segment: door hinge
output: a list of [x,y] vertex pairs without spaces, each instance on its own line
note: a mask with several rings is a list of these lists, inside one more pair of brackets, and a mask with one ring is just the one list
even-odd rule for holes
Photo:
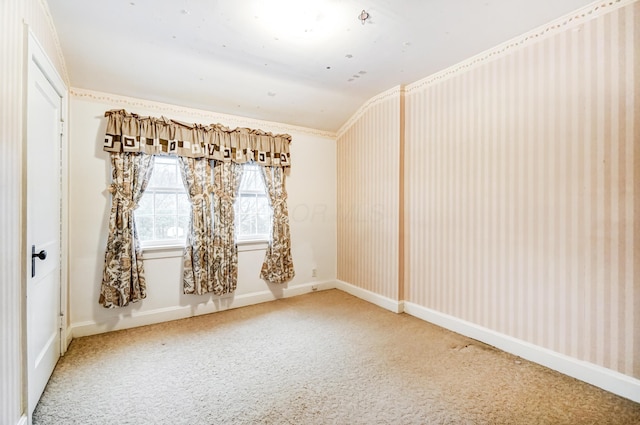
[[65,126],[65,122],[64,121],[60,121],[60,134],[61,136],[64,135]]
[[65,324],[64,320],[65,316],[62,314],[59,315],[60,319],[59,326],[60,330],[63,330],[64,328],[64,324]]

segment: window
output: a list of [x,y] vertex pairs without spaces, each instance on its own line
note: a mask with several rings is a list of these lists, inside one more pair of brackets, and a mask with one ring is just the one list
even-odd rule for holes
[[138,236],[143,246],[184,245],[186,235],[188,231],[191,211],[191,206],[186,193],[176,157],[156,156],[151,178],[135,212],[135,217]]
[[[178,164],[177,158],[168,156],[156,156],[151,179],[135,213],[136,225],[139,239],[144,247],[184,245],[189,228],[191,205],[185,190]],[[236,219],[236,241],[268,241],[270,237],[272,211],[267,196],[263,177],[258,165],[247,163],[244,168],[238,196],[235,203]]]
[[236,239],[239,241],[268,241],[270,238],[271,224],[271,216],[272,212],[266,192],[264,180],[258,164],[246,163],[244,167],[238,195],[235,202],[236,216]]

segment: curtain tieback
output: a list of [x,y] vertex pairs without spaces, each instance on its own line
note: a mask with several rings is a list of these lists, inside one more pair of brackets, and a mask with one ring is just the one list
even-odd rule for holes
[[117,185],[116,183],[112,183],[107,189],[112,195],[113,200],[121,203],[123,207],[127,210],[131,211],[136,209],[138,205],[131,199],[130,194],[126,193],[121,186]]

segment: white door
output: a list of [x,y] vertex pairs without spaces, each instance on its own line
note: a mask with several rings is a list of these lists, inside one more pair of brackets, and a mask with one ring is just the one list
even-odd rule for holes
[[30,418],[60,356],[60,345],[61,237],[61,122],[62,104],[61,97],[48,80],[32,57],[29,63],[29,72],[27,96],[27,140],[26,161],[27,177],[26,184],[27,190],[26,257],[27,261],[26,288],[26,314],[28,377],[28,405]]

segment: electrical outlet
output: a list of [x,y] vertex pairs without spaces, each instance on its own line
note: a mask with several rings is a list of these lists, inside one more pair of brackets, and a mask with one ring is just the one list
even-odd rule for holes
[[311,271],[311,277],[317,277],[317,269],[315,268],[314,267]]

